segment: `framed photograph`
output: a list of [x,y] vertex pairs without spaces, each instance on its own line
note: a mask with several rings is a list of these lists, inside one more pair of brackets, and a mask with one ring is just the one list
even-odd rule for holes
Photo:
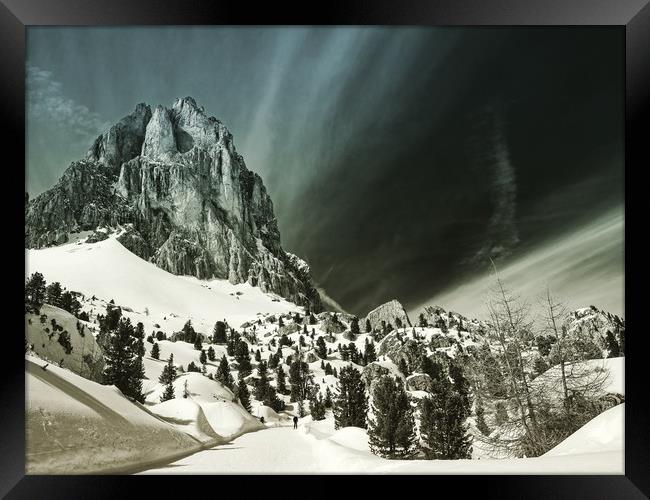
[[640,126],[647,121],[650,15],[646,0],[427,2],[327,5],[318,17],[283,5],[255,9],[224,2],[104,2],[5,0],[0,7],[6,148],[24,164],[24,200],[20,185],[9,188],[17,234],[24,227],[23,267],[10,266],[25,288],[24,320],[5,334],[24,330],[24,363],[4,374],[1,492],[9,498],[115,496],[119,479],[132,474],[148,484],[164,476],[181,480],[198,476],[256,476],[273,491],[291,484],[299,490],[330,475],[368,476],[369,482],[420,481],[420,490],[459,482],[481,496],[541,498],[644,498],[650,490],[643,338],[638,326],[626,348],[626,322],[640,326],[643,291],[629,293],[638,277],[629,271],[633,218],[630,175],[647,165],[648,147]]

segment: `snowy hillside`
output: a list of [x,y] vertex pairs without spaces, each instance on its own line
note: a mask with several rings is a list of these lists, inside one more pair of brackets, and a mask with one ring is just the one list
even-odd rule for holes
[[299,309],[296,306],[279,297],[262,292],[259,288],[244,284],[233,285],[226,280],[203,281],[192,277],[178,276],[165,271],[133,254],[117,241],[118,233],[105,240],[94,243],[84,243],[87,234],[79,235],[77,241],[63,245],[39,249],[26,250],[27,275],[37,271],[43,274],[48,282],[57,281],[68,288],[82,293],[87,297],[95,296],[107,302],[112,299],[123,308],[125,314],[144,323],[147,332],[154,328],[169,332],[180,330],[187,319],[191,318],[197,331],[209,333],[217,320],[226,319],[230,324],[238,325],[254,317],[258,313],[282,313]]
[[26,467],[29,474],[91,473],[129,470],[134,467],[170,459],[200,449],[200,443],[127,399],[113,386],[104,386],[88,380],[65,369],[50,365],[43,369],[47,362],[32,356],[26,356]]

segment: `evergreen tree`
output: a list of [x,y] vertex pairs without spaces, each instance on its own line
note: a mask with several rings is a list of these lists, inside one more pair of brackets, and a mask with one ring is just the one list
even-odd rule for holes
[[281,364],[279,365],[276,372],[276,383],[277,391],[281,394],[286,394],[287,390],[286,385],[286,376]]
[[193,372],[200,373],[201,371],[201,370],[192,360],[187,366],[187,372]]
[[30,276],[25,285],[25,312],[31,312],[40,313],[40,309],[45,302],[46,294],[46,282],[42,274],[37,271]]
[[259,363],[261,360],[261,353],[259,349],[257,349],[255,353],[255,361]]
[[160,400],[162,402],[175,398],[173,383],[176,377],[176,369],[173,363],[173,353],[171,353],[167,363],[163,369],[163,371],[159,379],[159,383],[165,384],[165,388]]
[[349,361],[349,354],[348,347],[344,345],[339,347],[339,351],[341,355],[341,359],[344,361]]
[[194,347],[197,350],[203,350],[203,348],[201,336],[200,334],[195,334]]
[[333,374],[332,367],[330,363],[327,363],[324,369],[325,375],[331,375]]
[[54,306],[60,307],[60,302],[61,298],[62,290],[61,286],[59,282],[54,282],[47,286],[46,291],[46,302]]
[[398,367],[399,371],[405,376],[409,376],[410,374],[408,366],[404,358],[399,359]]
[[269,357],[268,364],[268,368],[274,370],[272,369],[276,369],[279,363],[279,358],[278,353],[273,354],[272,352]]
[[413,412],[401,379],[383,375],[377,382],[373,391],[372,403],[373,417],[368,419],[368,429],[369,443],[371,450],[374,454],[385,458],[398,459],[410,458],[414,454],[417,441]]
[[255,398],[259,401],[263,402],[269,400],[269,391],[270,385],[269,385],[267,364],[265,361],[261,361],[258,365],[257,370],[258,374],[258,378],[255,385]]
[[368,408],[365,385],[361,377],[361,373],[351,365],[341,369],[339,378],[337,382],[338,392],[333,404],[335,423],[335,429],[352,426],[362,428],[366,428],[366,419]]
[[370,321],[367,318],[366,320],[365,329],[366,333],[371,333],[372,331],[372,329]]
[[355,344],[351,342],[348,346],[348,355],[349,359],[352,363],[359,364],[359,353],[357,349]]
[[200,352],[199,360],[202,365],[205,365],[207,362],[207,357],[206,353],[204,349],[201,349],[201,354]]
[[207,351],[207,357],[209,361],[214,361],[216,358],[215,352],[212,346],[209,346],[208,350]]
[[222,357],[216,373],[216,380],[226,387],[232,390],[234,386],[234,381],[230,371],[229,363],[225,355]]
[[234,356],[239,368],[240,377],[245,377],[249,375],[252,371],[252,366],[250,360],[249,350],[248,345],[245,341],[241,340],[237,343]]
[[608,351],[608,358],[619,357],[620,355],[620,348],[619,344],[611,330],[608,330],[606,334],[606,343]]
[[157,342],[155,342],[152,347],[151,352],[151,357],[154,359],[159,359],[160,355],[160,351],[159,346]]
[[126,396],[139,401],[143,400],[142,391],[142,379],[143,373],[139,346],[136,338],[134,329],[129,319],[120,319],[115,332],[108,339],[107,346],[105,352],[105,359],[106,365],[104,373],[104,380],[106,384],[115,386]]
[[185,342],[194,343],[196,342],[196,333],[194,329],[190,318],[184,325],[182,329],[182,338]]
[[330,389],[329,386],[326,389],[326,393],[324,401],[325,408],[331,408],[333,407],[333,403],[332,394]]
[[302,360],[302,355],[299,355],[296,360],[291,363],[289,371],[289,381],[291,385],[291,400],[292,402],[305,400],[308,396],[308,390],[311,383],[311,376],[308,364]]
[[226,328],[226,324],[222,321],[217,321],[213,329],[213,343],[218,344],[225,344],[227,341]]
[[81,308],[81,304],[73,294],[69,291],[64,291],[61,296],[58,306],[76,316],[78,315]]
[[418,326],[423,327],[427,327],[428,325],[428,323],[423,313],[420,313],[419,316],[418,322]]
[[420,434],[424,444],[424,451],[427,459],[458,459],[471,458],[471,438],[468,433],[465,423],[468,411],[465,405],[464,396],[455,389],[446,379],[435,384],[430,396],[423,398],[421,402]]
[[249,413],[251,412],[250,393],[247,386],[246,382],[241,378],[238,383],[237,390],[237,396],[239,399],[240,403]]
[[327,348],[324,340],[322,336],[317,339],[316,344],[316,354],[322,359],[326,359],[327,357]]
[[[358,317],[353,317],[350,324],[350,330],[351,334],[355,336],[359,334],[360,334],[359,321]],[[354,338],[355,337],[351,338],[354,339]]]
[[321,394],[317,387],[313,385],[313,389],[309,400],[310,408],[310,412],[313,420],[316,421],[325,420],[325,405]]
[[366,345],[364,355],[365,359],[365,363],[368,364],[377,360],[376,350],[375,349],[374,342],[367,342]]
[[278,322],[278,326],[281,327],[285,326],[284,325],[284,322],[282,316],[279,316]]

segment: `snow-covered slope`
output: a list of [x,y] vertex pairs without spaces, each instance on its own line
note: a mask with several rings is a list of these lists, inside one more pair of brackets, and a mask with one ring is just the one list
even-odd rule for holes
[[[85,322],[79,320],[67,311],[44,303],[40,310],[40,314],[29,313],[25,315],[26,328],[25,332],[27,341],[31,349],[40,357],[54,363],[59,364],[84,377],[101,383],[104,364],[102,348],[98,345],[92,332],[93,326]],[[64,344],[62,334],[69,338],[69,353]]]
[[98,384],[57,366],[50,365],[44,370],[45,361],[33,356],[26,356],[26,469],[28,474],[81,474],[122,471],[163,460],[171,460],[180,455],[199,450],[201,446],[197,440],[182,432],[125,398],[117,388]]
[[186,320],[191,318],[197,331],[210,333],[216,321],[226,319],[230,324],[238,325],[262,312],[277,313],[299,310],[295,305],[279,297],[262,292],[259,288],[244,284],[233,285],[226,280],[203,281],[192,277],[178,276],[165,271],[131,253],[116,240],[120,233],[111,235],[108,239],[94,243],[85,243],[83,239],[72,243],[47,248],[26,250],[27,273],[41,272],[48,283],[57,281],[69,289],[81,292],[89,297],[95,296],[106,301],[113,299],[117,305],[125,306],[139,314],[138,321],[143,321],[148,332],[157,323],[165,333],[180,330]]
[[598,453],[623,450],[624,436],[624,420],[625,404],[623,403],[607,410],[596,417],[544,455],[545,456],[579,455],[587,453]]

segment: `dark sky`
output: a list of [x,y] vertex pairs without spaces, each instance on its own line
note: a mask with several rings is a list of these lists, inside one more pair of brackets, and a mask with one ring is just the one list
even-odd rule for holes
[[[488,269],[490,255],[522,288],[555,275],[552,284],[579,306],[592,299],[620,314],[622,306],[624,66],[624,34],[617,28],[180,28],[28,28],[28,191],[32,196],[51,186],[71,160],[81,157],[95,136],[108,124],[130,112],[138,102],[171,105],[175,98],[189,95],[228,126],[249,168],[261,174],[275,204],[284,247],[308,260],[317,283],[345,309],[361,315],[385,300],[397,297],[409,310],[442,298],[466,314],[477,311],[479,298],[464,301],[453,295],[460,285],[468,286]],[[539,256],[562,245],[567,249],[540,266]],[[594,237],[588,247],[597,252],[586,267],[584,245]]]

